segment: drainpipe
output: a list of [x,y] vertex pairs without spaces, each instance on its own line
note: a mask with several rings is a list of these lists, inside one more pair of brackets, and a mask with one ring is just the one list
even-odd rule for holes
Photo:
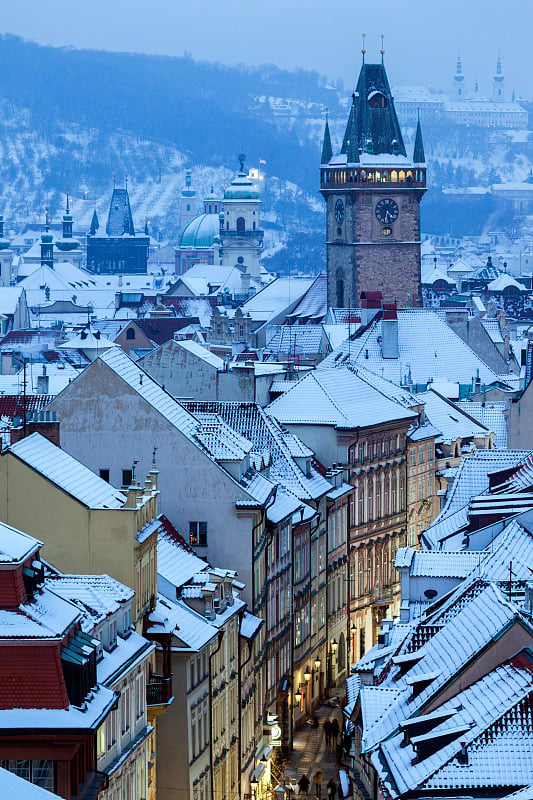
[[209,707],[210,735],[210,778],[211,800],[214,800],[215,795],[214,792],[214,775],[213,752],[213,730],[212,726],[213,720],[213,716],[212,709],[213,705],[212,701],[213,693],[212,664],[212,658],[219,652],[223,638],[223,632],[219,630],[218,637],[218,643],[216,648],[209,656],[209,694],[210,698]]

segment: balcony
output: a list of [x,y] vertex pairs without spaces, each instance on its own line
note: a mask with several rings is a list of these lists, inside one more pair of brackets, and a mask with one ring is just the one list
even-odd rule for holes
[[392,603],[393,597],[393,591],[391,586],[375,586],[372,592],[372,605],[387,605]]
[[147,705],[150,706],[164,705],[169,703],[172,695],[171,678],[156,674],[152,674],[146,687],[147,693]]

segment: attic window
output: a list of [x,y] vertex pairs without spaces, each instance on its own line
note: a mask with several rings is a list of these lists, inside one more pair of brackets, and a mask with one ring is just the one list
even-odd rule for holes
[[135,339],[135,332],[134,328],[128,328],[128,330],[126,332],[126,338],[127,340],[131,340]]
[[375,91],[369,94],[369,104],[371,108],[387,108],[388,103],[386,97],[381,92]]

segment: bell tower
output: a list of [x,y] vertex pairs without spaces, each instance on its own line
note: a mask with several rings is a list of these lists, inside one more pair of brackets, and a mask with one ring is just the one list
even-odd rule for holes
[[418,120],[412,159],[408,157],[399,125],[381,51],[381,64],[365,63],[365,50],[363,46],[363,61],[356,89],[352,96],[352,103],[340,154],[333,155],[327,118],[320,170],[320,191],[326,202],[326,227],[328,306],[339,307],[358,307],[361,291],[380,291],[387,302],[396,301],[403,307],[422,305],[421,280],[420,202],[426,190],[426,164],[420,124]]

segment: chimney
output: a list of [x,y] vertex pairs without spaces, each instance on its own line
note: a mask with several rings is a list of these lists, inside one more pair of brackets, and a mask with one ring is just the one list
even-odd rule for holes
[[118,311],[119,308],[120,310],[122,293],[120,291],[116,291],[118,292],[115,292],[115,307]]
[[363,327],[367,326],[381,309],[382,305],[382,293],[378,291],[366,291],[361,293],[360,297],[361,301],[361,323]]
[[398,327],[397,310],[395,302],[394,304],[383,304],[383,314],[381,324],[381,332],[382,340],[381,345],[383,358],[390,359],[399,359]]
[[250,288],[250,281],[251,275],[246,271],[244,271],[241,276],[241,294],[248,295]]
[[457,756],[459,764],[467,766],[469,763],[469,759],[468,754],[467,743],[464,741],[460,741],[461,748]]
[[37,394],[44,395],[49,395],[49,377],[46,372],[46,367],[47,366],[43,365],[42,374],[37,376]]

